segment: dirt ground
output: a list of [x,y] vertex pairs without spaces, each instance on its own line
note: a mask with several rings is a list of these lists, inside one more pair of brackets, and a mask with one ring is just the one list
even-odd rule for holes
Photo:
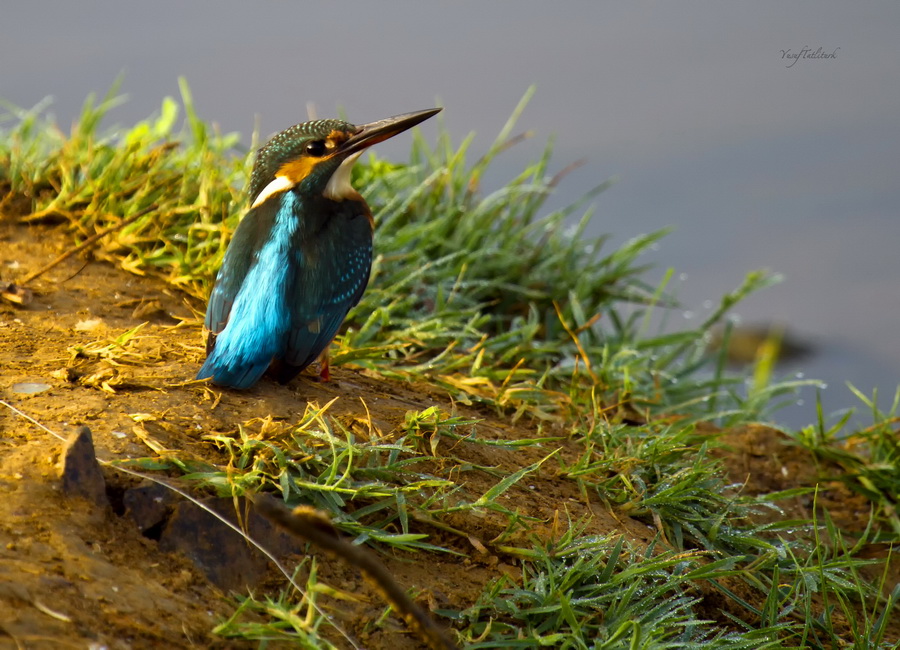
[[[87,424],[101,459],[154,456],[158,450],[172,449],[221,465],[228,459],[204,434],[235,434],[238,424],[269,415],[282,422],[298,421],[311,401],[321,405],[338,397],[330,412],[352,425],[371,416],[377,435],[390,436],[409,411],[436,405],[450,411],[450,398],[437,389],[389,381],[350,367],[332,368],[332,381],[323,385],[304,376],[285,387],[266,380],[250,391],[216,391],[191,382],[204,354],[199,315],[204,308],[157,280],[135,276],[104,262],[85,262],[73,257],[29,285],[36,295],[24,308],[0,301],[0,397],[63,437]],[[166,537],[172,519],[138,526],[123,497],[139,486],[133,478],[104,469],[109,505],[63,495],[58,477],[61,441],[0,405],[0,648],[47,648],[256,647],[212,636],[211,629],[235,609],[229,590],[246,593],[239,583],[253,581],[256,591],[283,587],[272,567],[238,569],[211,582],[209,566],[184,543],[196,532],[186,514],[188,535]],[[447,523],[465,529],[465,536],[428,528],[433,542],[458,550],[463,557],[403,554],[382,558],[402,585],[419,593],[418,602],[426,607],[460,609],[472,604],[486,582],[502,574],[518,575],[514,559],[490,552],[488,542],[502,531],[502,521],[487,518]],[[726,434],[734,452],[724,455],[733,481],[747,482],[746,490],[764,492],[813,482],[813,464],[801,449],[782,445],[781,434],[765,427],[749,427]],[[595,503],[586,504],[571,481],[555,481],[549,471],[513,487],[503,498],[547,523],[537,531],[550,537],[561,512],[574,519],[593,514],[588,533],[619,532],[638,545],[649,542],[656,530]],[[357,596],[357,603],[332,602],[332,613],[363,647],[418,648],[401,621],[392,618],[379,628],[367,624],[382,614],[385,605],[354,570],[322,554],[319,566],[319,580]],[[9,217],[0,219],[0,279],[9,283],[40,267],[72,245],[59,227],[18,225]],[[144,359],[140,364],[117,366],[99,358],[74,359],[72,348],[116,336],[147,321],[136,344]],[[516,469],[547,454],[549,449],[508,450],[460,443],[453,453],[474,463]],[[513,425],[489,411],[457,406],[459,414],[480,419],[479,435],[504,439],[536,436],[536,427],[527,421]],[[869,515],[864,501],[836,488],[825,494],[840,525],[860,531]],[[467,486],[476,495],[494,483],[492,478],[473,476]],[[22,384],[47,384],[43,391],[25,395]],[[801,514],[811,503],[798,500],[792,506]],[[709,601],[710,616],[723,603]]]

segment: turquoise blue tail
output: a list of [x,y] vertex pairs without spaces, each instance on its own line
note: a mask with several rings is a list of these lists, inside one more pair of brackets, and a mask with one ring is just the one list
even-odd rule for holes
[[204,363],[197,375],[197,379],[211,379],[215,384],[238,389],[250,388],[260,379],[267,369],[271,362],[271,358],[253,363],[243,363],[236,365],[230,365],[224,362],[214,350]]

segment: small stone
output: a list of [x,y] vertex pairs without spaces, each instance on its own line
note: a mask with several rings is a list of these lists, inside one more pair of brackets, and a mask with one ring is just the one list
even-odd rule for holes
[[22,383],[17,383],[12,386],[12,392],[18,394],[26,394],[28,395],[40,393],[50,389],[52,385],[36,382],[20,382]]
[[66,495],[71,496],[81,497],[93,502],[100,506],[108,507],[109,503],[106,493],[106,484],[99,464],[96,458],[90,428],[83,426],[69,437],[64,446],[61,461],[61,473],[62,489]]
[[92,331],[99,328],[105,323],[100,319],[89,319],[77,322],[72,328],[76,331]]
[[127,515],[133,519],[143,534],[162,523],[169,515],[179,495],[162,485],[150,481],[136,487],[126,490],[123,496],[123,503]]
[[[224,590],[242,590],[258,587],[267,570],[268,560],[261,552],[249,545],[245,539],[214,516],[190,502],[179,502],[160,537],[160,549],[167,552],[182,552],[212,582]],[[304,547],[304,543],[292,537],[251,509],[245,524],[251,536],[277,557],[292,553],[300,553]],[[234,512],[235,502],[230,499],[206,499],[201,502],[237,526],[238,521]]]

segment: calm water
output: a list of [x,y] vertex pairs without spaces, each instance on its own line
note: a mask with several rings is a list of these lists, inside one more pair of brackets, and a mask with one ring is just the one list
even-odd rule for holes
[[[271,133],[304,119],[308,101],[324,116],[342,108],[351,120],[361,122],[442,103],[444,120],[456,140],[476,130],[476,153],[485,149],[531,83],[538,89],[519,126],[537,132],[534,141],[507,155],[492,179],[499,184],[537,154],[546,138],[555,134],[558,169],[583,156],[590,162],[563,181],[550,205],[566,204],[600,181],[616,174],[621,181],[597,200],[596,232],[614,233],[614,243],[665,226],[677,227],[648,261],[685,275],[676,290],[696,323],[708,310],[704,305],[737,286],[747,271],[765,266],[785,275],[785,282],[740,306],[743,322],[782,321],[820,347],[818,356],[789,371],[828,382],[822,397],[828,412],[856,403],[843,382],[850,381],[867,393],[877,386],[886,400],[900,381],[900,263],[896,251],[900,238],[900,4],[886,2],[854,6],[836,1],[791,3],[632,3],[613,6],[516,1],[441,3],[185,3],[168,0],[140,5],[109,2],[8,3],[0,27],[0,97],[25,107],[53,94],[53,110],[62,125],[70,123],[89,91],[104,92],[120,72],[130,101],[112,114],[116,122],[129,125],[155,111],[164,95],[177,95],[177,76],[188,77],[200,115],[228,131]],[[814,420],[812,398],[774,416],[777,421],[796,427]],[[403,159],[409,141],[380,144],[380,154]],[[791,57],[820,49],[834,58]]]

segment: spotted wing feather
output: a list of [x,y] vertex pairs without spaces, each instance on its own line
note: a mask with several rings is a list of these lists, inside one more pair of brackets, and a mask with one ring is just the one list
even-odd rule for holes
[[330,263],[305,270],[296,286],[292,301],[292,325],[287,338],[279,379],[285,382],[317,359],[333,340],[350,309],[359,302],[367,285],[371,268],[372,254],[371,234],[361,238],[351,250],[345,250],[331,258]]

